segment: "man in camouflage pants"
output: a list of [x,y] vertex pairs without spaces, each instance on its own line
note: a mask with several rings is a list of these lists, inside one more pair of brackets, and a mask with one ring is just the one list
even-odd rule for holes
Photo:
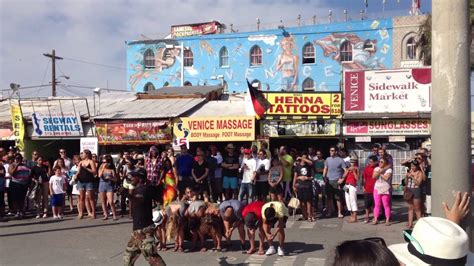
[[141,253],[149,263],[151,265],[166,265],[166,264],[157,252],[155,242],[154,240],[155,228],[152,218],[152,204],[153,200],[157,200],[160,194],[156,191],[156,187],[150,186],[146,184],[146,170],[142,169],[138,169],[138,170],[131,172],[132,179],[131,182],[134,187],[129,192],[133,210],[132,214],[133,218],[133,230],[131,238],[128,243],[123,257],[124,265],[133,265]]

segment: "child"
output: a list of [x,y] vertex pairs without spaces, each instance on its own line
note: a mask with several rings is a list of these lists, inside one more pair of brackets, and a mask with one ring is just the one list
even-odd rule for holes
[[364,170],[363,175],[364,191],[365,213],[365,218],[364,223],[369,223],[370,222],[369,218],[369,214],[372,208],[374,207],[373,192],[376,180],[372,177],[375,168],[378,160],[376,156],[370,156],[368,159],[367,164]]
[[54,171],[55,174],[50,178],[49,182],[50,194],[52,195],[51,202],[53,214],[53,219],[62,219],[61,211],[63,204],[64,198],[64,194],[66,190],[67,181],[60,166],[55,166]]

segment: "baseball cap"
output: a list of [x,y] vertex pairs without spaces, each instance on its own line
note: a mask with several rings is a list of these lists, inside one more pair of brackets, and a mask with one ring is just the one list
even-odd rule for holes
[[252,152],[252,150],[250,149],[244,149],[244,154],[251,154]]

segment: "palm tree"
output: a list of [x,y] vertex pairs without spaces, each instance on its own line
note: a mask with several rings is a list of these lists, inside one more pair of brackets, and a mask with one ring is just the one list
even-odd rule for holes
[[[419,52],[418,55],[418,59],[423,61],[424,66],[430,66],[431,64],[432,34],[432,18],[431,14],[428,14],[425,19],[420,26],[419,30],[418,31],[418,36],[416,44],[416,48]],[[472,4],[474,0],[471,0]]]

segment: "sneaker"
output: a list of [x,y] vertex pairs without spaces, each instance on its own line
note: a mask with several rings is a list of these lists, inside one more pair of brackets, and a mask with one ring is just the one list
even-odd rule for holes
[[278,247],[278,252],[277,250],[278,256],[285,256],[285,254],[284,250],[280,247]]
[[17,212],[14,217],[16,218],[20,218],[20,214],[21,213]]
[[276,252],[275,248],[273,247],[275,246],[270,246],[266,252],[265,255],[269,256],[275,254]]
[[42,218],[47,218],[47,214],[45,214],[47,213],[43,214]]
[[62,215],[58,215],[57,218],[59,219],[63,219],[63,216]]
[[58,216],[54,215],[53,214],[53,219],[58,219]]
[[37,219],[41,218],[41,215],[40,214],[36,215],[35,219],[36,218]]

